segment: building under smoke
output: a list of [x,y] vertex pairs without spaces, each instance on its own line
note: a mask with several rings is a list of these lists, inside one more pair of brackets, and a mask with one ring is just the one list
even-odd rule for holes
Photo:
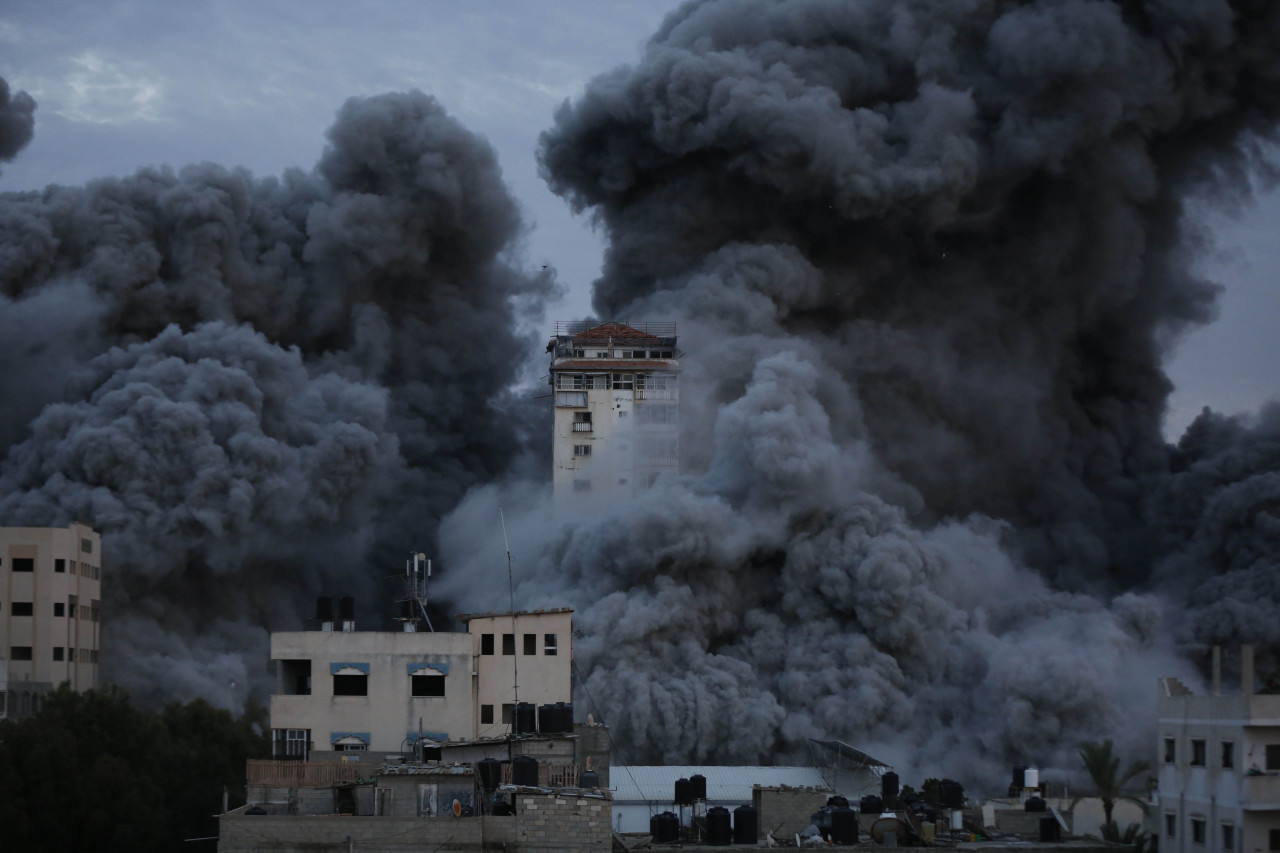
[[550,380],[554,390],[553,487],[556,503],[567,511],[571,507],[580,510],[626,498],[652,486],[661,475],[679,473],[679,361],[674,323],[600,323],[588,322],[559,323],[547,348],[551,356]]

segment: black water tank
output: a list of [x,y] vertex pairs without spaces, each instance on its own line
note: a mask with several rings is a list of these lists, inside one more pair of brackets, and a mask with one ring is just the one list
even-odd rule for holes
[[351,596],[342,596],[339,602],[339,619],[342,621],[354,621],[354,598]]
[[541,733],[557,733],[561,731],[560,726],[559,711],[554,704],[545,704],[538,707],[537,712],[537,731]]
[[652,816],[650,822],[650,833],[654,843],[665,843],[678,841],[680,832],[680,820],[673,812],[664,812]]
[[689,805],[693,803],[692,788],[690,780],[686,778],[681,778],[676,780],[674,787],[674,795],[673,802],[677,805]]
[[834,807],[838,806],[849,807],[849,801],[845,797],[838,795],[833,795],[828,798],[826,805]]
[[1056,843],[1061,841],[1061,827],[1056,818],[1048,816],[1040,818],[1039,825],[1039,840],[1043,843]]
[[599,787],[600,778],[597,772],[593,770],[586,770],[580,773],[578,787],[585,789],[594,789]]
[[940,784],[939,791],[939,804],[945,807],[954,809],[963,808],[964,804],[964,797],[963,786],[953,780],[947,779],[943,779]]
[[846,806],[834,806],[831,812],[831,839],[834,843],[844,845],[856,845],[858,841],[859,824],[858,812]]
[[706,844],[713,846],[727,846],[733,842],[730,811],[726,808],[721,806],[715,806],[708,809],[706,813],[706,823],[707,827]]
[[1016,765],[1013,769],[1012,787],[1019,788],[1023,788],[1025,785],[1025,773],[1028,768],[1024,765]]
[[512,771],[511,776],[513,784],[536,787],[539,783],[538,776],[538,760],[530,756],[521,755],[511,760]]
[[1030,797],[1025,803],[1025,812],[1046,812],[1047,804],[1044,799],[1037,797]]
[[882,783],[882,789],[881,796],[887,803],[891,803],[897,796],[899,792],[899,775],[891,771],[884,774],[881,779]]
[[860,811],[864,814],[869,814],[878,815],[884,811],[884,803],[881,797],[873,795],[861,797],[860,804]]
[[537,732],[537,707],[532,703],[521,702],[515,705],[513,720],[513,734],[529,734]]
[[756,809],[749,805],[741,805],[733,811],[733,839],[735,844],[756,846],[759,834],[758,827],[758,814]]
[[330,622],[334,621],[333,601],[331,597],[325,596],[321,596],[316,598],[316,619],[321,622]]
[[502,766],[501,762],[491,757],[488,757],[477,763],[478,771],[482,788],[486,790],[496,789],[501,784]]
[[707,799],[707,784],[705,776],[698,774],[693,774],[689,779],[691,796],[694,801]]
[[573,710],[573,703],[557,702],[556,706],[560,713],[560,731],[564,733],[573,733],[574,729]]

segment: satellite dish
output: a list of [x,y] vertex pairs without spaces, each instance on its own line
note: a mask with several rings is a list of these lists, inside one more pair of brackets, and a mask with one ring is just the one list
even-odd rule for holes
[[452,811],[455,817],[460,817],[462,813],[462,805],[460,801],[455,798],[452,803]]

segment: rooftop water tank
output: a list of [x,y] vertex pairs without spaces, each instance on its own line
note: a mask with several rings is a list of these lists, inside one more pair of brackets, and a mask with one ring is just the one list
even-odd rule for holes
[[673,802],[677,805],[691,805],[693,802],[692,787],[689,779],[685,778],[679,778],[674,784],[674,797]]
[[689,779],[691,792],[691,796],[694,801],[703,800],[707,799],[707,781],[704,775],[698,774],[693,774]]
[[530,756],[521,755],[511,760],[512,771],[511,776],[513,784],[517,785],[535,787],[539,785],[538,772],[538,760]]
[[480,779],[481,787],[486,790],[496,789],[501,783],[501,773],[502,763],[491,757],[487,757],[477,763],[478,772]]
[[650,820],[650,832],[654,843],[667,843],[679,841],[680,819],[672,812],[668,811],[654,815]]
[[756,809],[749,805],[741,805],[733,811],[733,842],[738,845],[756,845],[758,838],[758,814]]
[[727,808],[720,806],[715,806],[708,809],[706,815],[707,832],[706,841],[710,846],[727,846],[733,843],[733,837],[730,812]]
[[830,838],[835,844],[846,845],[856,845],[858,841],[858,812],[846,806],[834,806],[830,814],[831,821]]

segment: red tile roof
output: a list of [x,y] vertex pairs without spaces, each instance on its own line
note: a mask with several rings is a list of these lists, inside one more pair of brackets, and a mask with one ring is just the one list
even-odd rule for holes
[[611,339],[615,341],[630,341],[660,343],[662,339],[654,335],[643,332],[626,325],[611,321],[573,335],[573,341],[597,341],[606,342]]

